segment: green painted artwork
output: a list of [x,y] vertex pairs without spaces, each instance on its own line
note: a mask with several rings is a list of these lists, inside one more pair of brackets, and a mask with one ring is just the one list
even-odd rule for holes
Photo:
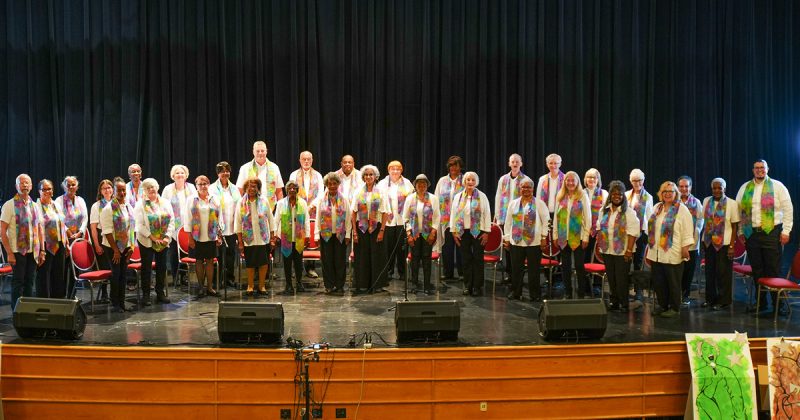
[[737,333],[733,334],[685,334],[692,376],[692,406],[695,419],[753,419],[757,417],[755,378],[749,346],[746,334]]

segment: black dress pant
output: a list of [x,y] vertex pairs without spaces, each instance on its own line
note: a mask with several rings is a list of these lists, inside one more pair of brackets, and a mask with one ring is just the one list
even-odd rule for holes
[[636,248],[633,254],[633,270],[642,270],[644,255],[644,253],[649,243],[648,240],[648,236],[646,232],[642,231],[640,235],[635,242]]
[[286,285],[286,289],[293,289],[292,276],[292,272],[294,268],[296,285],[301,282],[303,275],[303,262],[302,253],[298,252],[295,246],[295,242],[291,242],[291,253],[289,256],[285,256],[281,250],[281,255],[283,258],[283,266]]
[[619,305],[624,308],[628,308],[629,278],[629,273],[631,265],[631,261],[626,261],[623,255],[603,254],[603,261],[605,265],[608,282],[611,296],[609,301],[613,305]]
[[458,271],[459,275],[463,275],[462,264],[462,258],[461,254],[458,250],[449,228],[443,229],[444,241],[442,248],[441,254],[443,270],[445,278],[454,278],[456,268]]
[[683,265],[682,280],[681,282],[682,298],[686,300],[689,296],[691,291],[691,284],[694,277],[699,252],[696,250],[690,250],[689,253],[690,257],[688,261],[684,261]]
[[155,262],[155,271],[156,275],[155,290],[158,297],[164,297],[164,287],[166,272],[166,262],[168,251],[166,248],[156,252],[153,248],[147,247],[137,241],[139,247],[141,259],[141,285],[143,298],[148,298],[151,290],[152,263]]
[[12,267],[11,301],[11,309],[14,310],[19,297],[29,297],[33,296],[33,287],[37,269],[37,264],[32,251],[24,255],[18,252],[14,254],[16,262]]
[[385,239],[381,242],[376,241],[381,227],[379,223],[374,231],[365,233],[356,228],[358,243],[355,247],[356,259],[358,274],[356,278],[356,289],[378,289],[387,285],[387,272],[385,268],[387,260],[386,255],[386,243]]
[[347,258],[346,253],[347,249],[347,245],[339,240],[336,236],[331,236],[330,240],[319,239],[324,285],[327,290],[338,289],[343,289],[345,284],[347,267]]
[[61,243],[58,249],[54,255],[47,251],[44,263],[38,267],[36,277],[36,296],[42,298],[65,298],[67,289],[65,275],[65,247]]
[[118,307],[124,307],[126,287],[126,274],[127,266],[129,261],[128,256],[128,248],[122,251],[120,261],[116,264],[113,263],[113,250],[109,247],[103,246],[105,253],[108,253],[111,266],[112,276],[110,280],[110,299],[113,306]]
[[388,263],[388,270],[391,274],[396,271],[401,280],[405,275],[405,264],[408,251],[407,248],[405,227],[401,225],[398,226],[387,226],[385,230],[384,240],[386,243]]
[[[753,281],[755,285],[759,278],[768,277],[781,277],[779,272],[782,253],[782,246],[780,243],[780,236],[782,229],[782,223],[775,226],[769,234],[762,230],[754,230],[750,237],[746,239],[746,244],[747,256],[752,268]],[[773,304],[776,302],[776,292],[771,292],[770,294]],[[761,301],[766,305],[766,298],[765,294],[761,296]]]
[[573,264],[573,258],[577,279],[577,298],[583,298],[586,294],[591,295],[591,291],[588,279],[587,279],[583,263],[585,250],[580,244],[574,250],[567,246],[561,250],[561,255],[563,279],[565,287],[565,298],[569,299],[573,298],[572,278]]
[[659,303],[664,310],[672,309],[679,312],[682,298],[681,287],[682,267],[683,263],[675,264],[671,264],[652,262],[652,280],[655,287]]
[[461,255],[464,280],[464,289],[472,291],[478,290],[482,290],[484,283],[484,248],[479,239],[475,237],[468,231],[464,231],[461,237],[460,253]]
[[508,266],[511,267],[511,294],[518,299],[522,296],[523,288],[523,279],[525,268],[525,262],[527,259],[528,285],[530,300],[537,300],[541,299],[540,271],[542,254],[541,246],[520,246],[512,245],[509,250],[511,257]]
[[431,279],[431,267],[432,245],[428,243],[428,241],[420,235],[415,241],[413,247],[411,247],[411,271],[409,274],[409,279],[415,289],[419,287],[418,277],[420,265],[421,265],[423,272],[423,286],[424,290],[432,290]]
[[[511,249],[506,249],[504,246],[501,251],[503,254],[504,267],[503,272],[507,275],[509,280],[511,279],[512,273],[511,267],[512,263],[511,258]],[[504,232],[504,225],[500,224],[499,227],[501,232]]]
[[705,299],[706,303],[711,304],[728,305],[732,303],[732,298],[731,294],[733,278],[732,261],[728,254],[729,246],[722,246],[718,251],[712,246],[705,247],[705,264],[706,294]]
[[225,236],[222,244],[217,251],[218,259],[220,262],[225,281],[230,283],[234,283],[236,279],[235,274],[235,264],[238,257],[237,238],[237,234]]

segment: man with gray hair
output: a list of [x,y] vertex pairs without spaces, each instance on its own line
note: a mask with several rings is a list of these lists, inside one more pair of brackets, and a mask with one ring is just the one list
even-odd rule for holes
[[264,141],[259,140],[253,143],[253,153],[254,159],[242,165],[239,170],[236,184],[240,191],[240,194],[244,194],[244,187],[246,179],[255,177],[261,180],[262,192],[273,210],[278,200],[283,199],[283,190],[284,184],[279,167],[267,158],[268,148]]

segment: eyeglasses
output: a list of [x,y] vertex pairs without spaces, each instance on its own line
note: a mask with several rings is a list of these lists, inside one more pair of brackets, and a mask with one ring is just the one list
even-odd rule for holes
[[39,191],[45,192],[49,192],[53,191],[53,188],[43,188]]
[[195,185],[200,186],[207,186],[210,184],[206,183],[198,183]]

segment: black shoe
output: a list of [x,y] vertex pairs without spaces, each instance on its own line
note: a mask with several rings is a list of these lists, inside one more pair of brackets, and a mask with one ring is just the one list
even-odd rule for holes
[[152,304],[151,300],[149,296],[142,298],[141,305],[143,307],[148,307],[152,305]]
[[380,288],[376,288],[371,292],[375,294],[382,293],[389,293],[387,292],[389,291],[382,287],[378,287]]
[[352,295],[360,295],[365,293],[363,289],[361,289],[357,288],[351,291]]
[[156,302],[159,303],[163,304],[167,304],[171,303],[171,300],[165,296],[161,295],[160,295],[156,297]]
[[125,308],[122,307],[117,305],[114,305],[111,310],[112,313],[123,313],[126,311]]
[[434,295],[436,294],[436,290],[433,288],[426,288],[424,292],[425,294],[431,296],[429,295]]
[[297,292],[305,292],[306,290],[302,282],[297,282],[296,288]]
[[281,292],[280,291],[280,295],[288,296],[290,295],[294,295],[295,291],[295,289],[293,288],[287,288]]
[[462,294],[466,296],[471,295],[471,290],[467,288],[464,289]]

